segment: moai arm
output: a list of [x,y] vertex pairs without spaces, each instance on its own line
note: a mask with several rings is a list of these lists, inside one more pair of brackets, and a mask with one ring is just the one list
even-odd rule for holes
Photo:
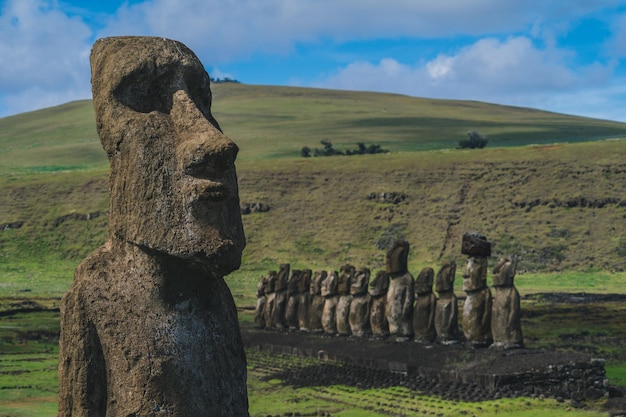
[[98,417],[104,417],[106,412],[107,391],[105,366],[101,345],[94,324],[86,318],[87,314],[77,297],[72,293],[68,293],[63,301],[64,306],[62,310],[68,325],[61,327],[59,356],[61,364],[59,368],[59,417],[81,416]]

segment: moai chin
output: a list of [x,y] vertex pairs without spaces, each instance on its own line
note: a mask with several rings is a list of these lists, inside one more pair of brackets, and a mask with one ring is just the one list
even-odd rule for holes
[[316,271],[311,281],[310,290],[309,326],[309,330],[316,333],[321,333],[325,330],[322,325],[322,319],[325,299],[321,294],[321,286],[327,275],[327,271]]
[[520,295],[514,285],[514,277],[519,259],[516,255],[509,257],[501,257],[498,261],[493,270],[493,286],[495,290],[492,309],[491,324],[491,329],[494,342],[491,347],[504,349],[521,348],[524,346],[521,324],[521,310]]
[[371,297],[370,316],[370,326],[373,338],[383,338],[389,336],[389,329],[386,314],[386,301],[389,284],[389,278],[385,270],[381,270],[376,273],[375,277],[370,283],[368,292]]
[[339,271],[337,291],[338,291],[339,297],[336,310],[337,328],[337,333],[342,336],[346,336],[351,334],[350,324],[349,320],[350,306],[353,297],[350,292],[355,272],[355,267],[350,264],[346,264],[341,266]]
[[247,416],[246,361],[238,325],[235,304],[223,277],[239,268],[245,240],[240,214],[236,172],[234,164],[238,149],[221,131],[211,112],[210,78],[197,56],[182,43],[158,37],[114,37],[97,40],[91,52],[93,101],[99,138],[110,162],[109,234],[106,243],[88,256],[76,269],[72,286],[62,300],[59,363],[59,416],[226,416]]
[[369,268],[361,267],[356,272],[350,288],[350,293],[352,297],[349,314],[349,322],[352,335],[358,337],[367,336],[370,332],[370,314],[371,296],[367,293],[371,273]]
[[396,338],[397,341],[404,341],[409,339],[413,334],[412,318],[413,314],[414,290],[414,281],[412,276],[408,271],[407,263],[410,244],[405,240],[395,240],[387,253],[387,258],[386,271],[390,278],[389,288],[387,293],[386,308],[386,317],[388,322],[390,335]]
[[415,281],[415,302],[413,318],[413,325],[415,341],[429,343],[434,341],[436,337],[435,322],[436,298],[433,293],[434,275],[434,270],[429,267],[425,267],[418,275]]
[[436,276],[435,289],[438,294],[435,311],[435,328],[437,336],[437,341],[442,344],[455,344],[459,342],[458,313],[458,300],[454,292],[454,284],[456,269],[456,263],[453,261],[445,261],[442,265]]
[[491,245],[484,236],[477,233],[467,233],[463,236],[462,253],[469,256],[463,276],[463,288],[466,293],[466,298],[463,308],[462,326],[466,340],[475,347],[487,347],[493,342],[491,331],[492,296],[487,284],[487,271],[488,257],[491,253]]
[[330,335],[335,335],[337,332],[336,322],[337,324],[336,315],[337,305],[339,297],[337,290],[338,282],[338,275],[336,271],[329,271],[324,279],[321,283],[321,288],[320,292],[322,297],[324,297],[324,306],[322,316],[322,326],[325,334]]

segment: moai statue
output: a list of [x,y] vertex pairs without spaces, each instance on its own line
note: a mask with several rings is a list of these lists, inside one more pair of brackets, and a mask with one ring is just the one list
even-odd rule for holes
[[375,279],[370,282],[369,289],[369,293],[371,297],[370,318],[370,326],[373,336],[377,338],[383,338],[389,336],[389,328],[386,316],[386,302],[389,283],[389,277],[385,270],[381,270],[376,273]]
[[456,269],[456,263],[453,261],[445,261],[436,276],[435,289],[438,294],[435,311],[435,328],[438,342],[445,345],[454,344],[459,343],[458,312],[458,301],[454,291],[454,284]]
[[210,77],[194,53],[181,43],[160,37],[116,37],[97,40],[91,52],[91,79],[97,131],[110,163],[109,190],[109,233],[105,244],[90,254],[76,269],[72,286],[62,299],[59,362],[59,387],[58,416],[248,416],[245,355],[238,325],[236,306],[223,277],[239,268],[245,241],[240,212],[236,172],[234,163],[238,148],[221,131],[211,112]]
[[349,264],[346,264],[340,267],[337,290],[339,295],[336,311],[337,326],[337,333],[342,336],[346,336],[351,334],[349,318],[350,306],[352,300],[352,296],[350,293],[350,289],[355,271],[355,267]]
[[279,264],[279,270],[277,274],[274,289],[275,296],[272,310],[271,323],[271,327],[275,329],[284,330],[288,328],[288,326],[285,315],[288,297],[288,279],[290,275],[290,264]]
[[254,319],[255,327],[262,329],[265,327],[265,309],[267,298],[265,291],[267,277],[261,277],[257,285],[257,301],[255,310]]
[[266,298],[264,310],[264,318],[265,328],[274,328],[272,321],[274,314],[275,296],[276,298],[275,288],[277,280],[277,271],[269,271],[267,276],[265,280],[265,286],[264,290]]
[[322,321],[325,299],[321,294],[321,290],[322,282],[327,278],[327,271],[316,271],[314,276],[312,279],[310,287],[309,329],[311,332],[320,333],[324,332],[324,329],[322,325]]
[[302,277],[302,270],[291,270],[291,276],[288,281],[287,292],[287,301],[285,309],[285,319],[287,326],[290,331],[294,331],[298,329],[298,308],[300,297],[299,291],[300,281]]
[[309,315],[310,305],[310,288],[312,271],[308,269],[303,270],[298,289],[299,295],[298,310],[297,308],[298,326],[299,330],[308,332],[310,323]]
[[338,275],[336,271],[329,271],[321,284],[321,296],[324,297],[324,307],[322,317],[322,325],[324,332],[328,335],[335,335],[337,332],[336,322],[337,324],[336,315],[337,305],[339,298],[337,291],[338,281]]
[[413,316],[414,288],[414,281],[412,276],[408,271],[407,265],[409,249],[409,243],[405,240],[395,240],[387,254],[387,261],[386,270],[390,278],[389,288],[387,294],[386,311],[386,315],[388,322],[390,335],[396,338],[397,341],[406,341],[412,336],[413,332],[412,320]]
[[415,303],[413,319],[413,325],[415,341],[431,343],[436,339],[435,320],[436,302],[436,298],[433,292],[434,276],[434,269],[427,267],[420,272],[415,281]]
[[463,289],[467,295],[464,303],[462,320],[463,332],[467,341],[476,347],[486,347],[492,343],[491,324],[492,296],[487,284],[487,270],[488,258],[491,254],[491,246],[484,236],[477,233],[467,233],[463,236],[462,253],[469,256],[463,276]]
[[370,278],[370,270],[365,267],[361,267],[356,272],[350,288],[350,292],[352,299],[350,306],[349,319],[350,327],[352,335],[359,337],[367,336],[370,332],[369,316],[371,301],[371,297],[368,293],[368,286]]
[[493,286],[495,290],[492,309],[491,324],[492,335],[494,340],[492,347],[505,349],[520,348],[524,347],[521,325],[521,318],[520,295],[514,285],[514,279],[519,258],[515,255],[510,257],[503,257],[499,259],[493,270]]

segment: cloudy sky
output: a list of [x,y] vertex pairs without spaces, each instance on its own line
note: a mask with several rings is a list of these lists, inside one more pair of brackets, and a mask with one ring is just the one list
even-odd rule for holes
[[194,50],[214,78],[230,77],[248,84],[286,85],[391,92],[422,97],[465,99],[538,108],[557,112],[626,121],[626,0],[140,0],[0,0],[0,117],[90,97],[89,56],[91,45],[100,37],[120,35],[154,35],[180,40]]

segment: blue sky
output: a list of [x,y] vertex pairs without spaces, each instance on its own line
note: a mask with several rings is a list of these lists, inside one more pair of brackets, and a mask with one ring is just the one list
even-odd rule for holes
[[536,108],[563,113],[626,121],[626,0],[238,0],[0,0],[0,117],[90,97],[89,53],[92,43],[100,37],[122,35],[142,35],[161,36],[180,40],[195,51],[213,77],[231,77],[248,84],[282,85],[390,92],[422,97],[474,100]]

